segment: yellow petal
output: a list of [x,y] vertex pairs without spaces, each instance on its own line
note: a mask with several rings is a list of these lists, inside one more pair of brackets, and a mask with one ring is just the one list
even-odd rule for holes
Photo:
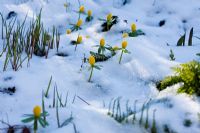
[[127,47],[128,43],[127,41],[123,41],[122,44],[122,48],[126,49],[125,48]]
[[89,62],[92,67],[95,63],[95,59],[94,56],[90,56],[89,58]]
[[35,106],[33,110],[34,116],[36,117],[40,117],[41,113],[41,107],[39,106]]

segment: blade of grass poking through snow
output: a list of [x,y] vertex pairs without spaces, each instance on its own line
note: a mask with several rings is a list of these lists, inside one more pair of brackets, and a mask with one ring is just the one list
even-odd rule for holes
[[89,103],[79,96],[77,96],[79,99],[88,105],[91,105]]
[[177,46],[184,46],[185,44],[185,38],[186,34],[184,34],[184,35],[180,37],[177,43]]
[[57,52],[58,52],[60,40],[60,34],[57,28],[56,29],[56,46]]
[[113,97],[109,103],[108,111],[107,115],[111,115],[111,108]]
[[60,128],[60,123],[59,116],[59,112],[58,108],[59,110],[58,103],[58,98],[56,101],[56,115],[58,128]]
[[144,112],[145,102],[142,106],[141,114],[139,122],[140,126],[141,125],[143,121],[143,114]]
[[59,96],[58,89],[57,90],[57,85],[55,84],[56,91],[57,97],[58,101],[59,99],[60,107],[64,107],[64,105],[62,103],[62,98],[61,100],[62,94]]
[[149,128],[148,115],[149,109],[149,105],[147,105],[146,113],[146,117],[145,128],[148,129]]
[[0,11],[0,15],[2,20],[2,39],[4,39],[4,18],[2,13]]
[[[45,108],[44,95],[44,93],[42,93],[42,108],[43,114],[45,114],[46,113]],[[46,124],[46,116],[47,115],[43,115],[43,118]]]
[[74,133],[79,133],[76,128],[75,122],[74,124],[73,122]]
[[67,106],[68,98],[68,90],[67,92],[65,101],[64,106],[65,108]]
[[113,104],[112,113],[111,117],[114,117],[115,110],[115,106],[116,102],[117,99],[115,99]]
[[189,36],[188,45],[188,46],[192,46],[192,42],[193,34],[193,28],[191,28]]
[[62,128],[62,127],[66,126],[73,121],[74,118],[72,116],[72,112],[70,116],[70,117],[63,122],[60,127]]
[[72,104],[74,104],[76,97],[76,93],[73,98]]
[[151,133],[157,133],[156,122],[155,118],[155,114],[156,110],[154,108],[153,113],[153,121],[151,131]]
[[117,110],[118,114],[117,117],[118,115],[118,121],[121,122],[122,122],[124,118],[122,118],[121,113],[122,115],[121,111],[120,100],[122,98],[119,98],[117,104],[117,108],[118,112]]
[[54,85],[53,97],[53,105],[52,105],[54,109],[56,102],[55,96],[56,90],[55,86]]
[[49,90],[51,85],[52,79],[52,75],[49,81],[47,89],[45,95],[46,99],[48,96]]
[[135,100],[134,105],[133,118],[133,125],[136,119],[136,110],[137,100]]

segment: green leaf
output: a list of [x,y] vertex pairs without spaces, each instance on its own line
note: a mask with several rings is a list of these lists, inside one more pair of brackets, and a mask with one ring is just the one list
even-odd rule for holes
[[130,52],[126,49],[124,49],[124,53],[126,53],[130,54],[132,52]]
[[45,111],[44,113],[41,113],[41,116],[49,116],[48,112]]
[[177,43],[177,46],[184,46],[185,42],[185,33],[184,35],[180,37]]
[[61,127],[66,126],[73,121],[73,117],[71,115],[71,117],[65,120],[61,125]]
[[200,56],[200,53],[195,54],[198,56]]
[[48,97],[48,93],[51,85],[52,79],[52,75],[49,81],[47,89],[45,95],[45,97]]
[[34,117],[28,117],[30,118],[23,119],[22,122],[24,123],[28,123],[34,120]]
[[188,45],[188,46],[192,46],[192,42],[193,32],[193,28],[191,28],[189,36]]
[[135,32],[130,32],[129,35],[131,37],[136,37],[140,35],[145,35],[145,34],[142,30],[138,29],[140,30],[136,30]]
[[37,119],[39,120],[40,125],[44,128],[46,126],[45,123],[42,118]]
[[99,70],[100,70],[102,69],[98,66],[94,65],[94,69],[95,68]]
[[98,50],[98,54],[102,53],[101,52],[101,47],[99,47]]

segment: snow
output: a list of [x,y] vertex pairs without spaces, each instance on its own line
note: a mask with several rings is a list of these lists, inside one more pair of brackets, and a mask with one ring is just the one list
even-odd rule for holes
[[[72,123],[62,128],[57,128],[56,115],[56,109],[48,106],[52,104],[53,96],[53,87],[56,82],[59,92],[65,97],[68,91],[69,94],[67,107],[59,109],[61,121],[63,121],[69,117],[72,112],[77,130],[81,133],[103,133],[129,133],[133,132],[137,133],[150,132],[137,124],[120,124],[112,118],[107,115],[108,105],[112,98],[122,97],[121,104],[125,106],[127,99],[131,106],[138,100],[137,109],[137,120],[140,117],[142,104],[150,99],[156,101],[162,99],[170,99],[166,102],[155,102],[150,106],[149,115],[150,123],[152,123],[153,110],[156,109],[156,123],[158,128],[158,132],[163,132],[162,128],[164,124],[168,124],[170,128],[179,133],[196,133],[200,132],[200,128],[197,113],[200,112],[200,100],[194,96],[189,96],[185,94],[177,94],[176,91],[179,85],[168,88],[162,92],[158,92],[152,81],[160,80],[167,75],[172,74],[171,67],[193,60],[199,60],[195,53],[200,52],[200,40],[194,38],[194,46],[176,47],[176,42],[187,30],[187,37],[191,28],[194,27],[194,32],[195,36],[199,36],[200,10],[199,0],[162,0],[164,1],[152,0],[133,0],[128,4],[124,6],[120,6],[112,3],[121,0],[80,0],[86,10],[91,9],[93,12],[94,20],[88,23],[84,23],[81,30],[68,35],[65,34],[66,29],[72,27],[68,24],[77,23],[78,15],[75,11],[79,10],[78,1],[71,0],[67,0],[71,5],[70,9],[67,13],[64,6],[65,0],[50,0],[47,2],[43,0],[0,0],[0,11],[5,16],[11,11],[15,11],[18,15],[18,21],[23,21],[27,13],[29,21],[37,15],[42,7],[42,19],[45,27],[51,29],[53,25],[58,26],[62,34],[59,51],[69,55],[65,57],[56,56],[56,50],[51,50],[47,59],[35,56],[31,59],[29,68],[26,61],[23,65],[23,68],[16,72],[9,67],[8,71],[2,72],[5,55],[0,58],[0,88],[14,86],[17,88],[15,95],[0,94],[0,119],[7,121],[7,115],[10,124],[21,124],[23,114],[32,113],[32,110],[35,105],[41,105],[42,100],[42,92],[46,90],[50,77],[53,77],[48,99],[45,99],[46,108],[50,115],[46,120],[51,124],[46,128],[39,128],[38,133],[48,132],[57,133],[69,132],[70,133],[74,132]],[[120,66],[118,63],[120,52],[115,56],[107,61],[96,64],[103,66],[101,70],[94,70],[94,74],[92,78],[92,83],[87,82],[89,77],[88,64],[84,64],[83,68],[81,68],[82,61],[84,54],[89,57],[89,51],[97,51],[96,45],[103,36],[107,44],[120,47],[122,40],[127,40],[129,44],[127,48],[132,54],[124,54]],[[120,22],[109,31],[103,33],[99,31],[101,23],[97,18],[105,18],[108,13],[112,13],[120,18]],[[142,29],[146,35],[133,38],[122,38],[121,30],[129,30],[132,22],[136,23],[138,29]],[[69,44],[71,40],[76,40],[78,34],[83,35],[83,43],[77,46],[77,51],[74,51],[74,46]],[[192,127],[186,127],[182,124],[187,117],[193,122]],[[170,62],[169,57],[170,48],[173,50],[176,60]],[[92,105],[88,105],[76,97],[74,104],[73,101],[74,95],[79,96]],[[157,24],[162,20],[166,21],[165,26],[159,27]],[[12,77],[12,80],[4,81],[6,77]],[[0,40],[0,51],[2,48],[3,40]],[[171,109],[166,105],[172,104]],[[122,20],[129,20],[127,24]],[[146,111],[144,111],[144,119],[146,116]],[[0,127],[6,127],[2,123]],[[82,18],[84,21],[85,17],[83,14]],[[186,19],[186,23],[182,22]],[[102,106],[104,102],[106,106]]]

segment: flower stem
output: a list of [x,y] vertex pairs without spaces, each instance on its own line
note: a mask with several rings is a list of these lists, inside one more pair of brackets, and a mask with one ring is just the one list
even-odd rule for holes
[[76,43],[75,50],[75,52],[78,44],[78,43]]
[[91,79],[93,72],[93,65],[91,71],[90,76],[88,82],[92,81],[91,80]]
[[38,127],[37,122],[37,118],[35,118],[34,121],[34,133],[36,133]]
[[122,50],[119,61],[119,64],[121,64],[122,57],[123,53],[123,50]]

